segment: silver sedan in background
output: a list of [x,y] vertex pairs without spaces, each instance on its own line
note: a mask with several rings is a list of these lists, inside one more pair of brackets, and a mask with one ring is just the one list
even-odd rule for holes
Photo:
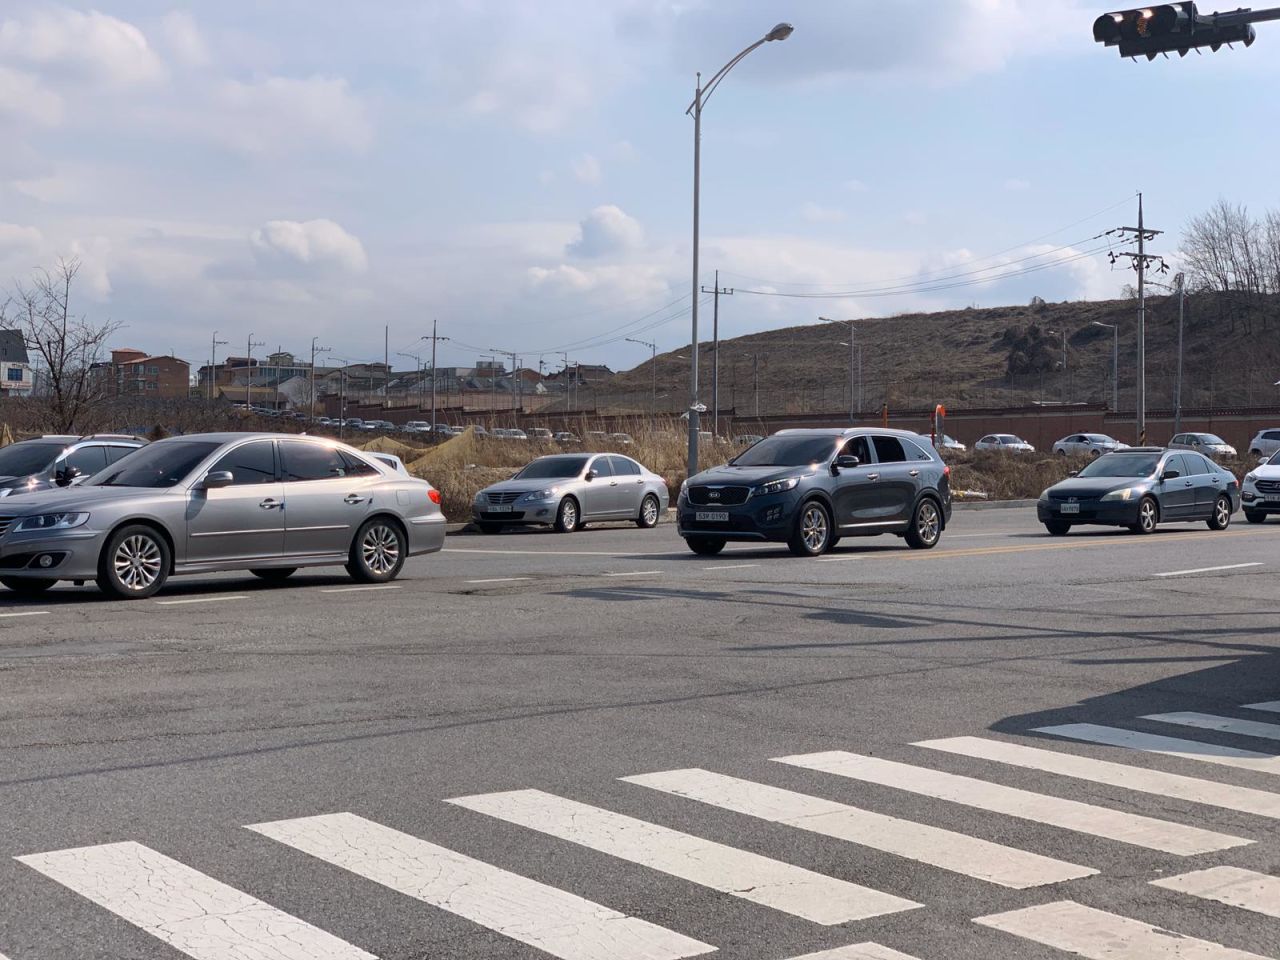
[[669,506],[669,491],[664,480],[629,457],[617,454],[584,453],[546,456],[534,460],[510,479],[483,489],[475,497],[472,510],[474,523],[483,533],[497,533],[507,525],[548,525],[563,533],[572,532],[589,522],[609,520],[632,520],[641,528],[655,527]]
[[441,550],[446,530],[438,492],[425,481],[408,477],[352,448],[323,438],[289,435],[228,433],[183,436],[152,443],[75,487],[31,496],[12,496],[0,502],[0,582],[17,593],[37,595],[61,580],[94,581],[113,599],[152,597],[171,575],[245,569],[267,581],[281,581],[302,567],[342,565],[357,582],[384,583],[398,576],[408,556]]

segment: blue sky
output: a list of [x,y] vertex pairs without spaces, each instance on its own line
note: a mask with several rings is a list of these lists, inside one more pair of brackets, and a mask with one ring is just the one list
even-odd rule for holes
[[415,342],[439,319],[442,365],[474,363],[478,349],[503,348],[557,366],[560,349],[575,360],[633,367],[645,351],[617,339],[628,334],[676,350],[689,343],[691,122],[684,114],[698,69],[709,73],[781,19],[796,25],[791,39],[758,49],[725,82],[704,113],[702,261],[707,284],[718,267],[723,285],[769,292],[847,293],[901,278],[930,279],[1035,257],[1071,262],[1029,275],[939,291],[816,299],[737,295],[721,310],[725,336],[833,317],[889,316],[907,310],[1116,296],[1131,276],[1113,269],[1086,239],[1135,218],[1129,198],[1144,190],[1150,225],[1169,231],[1157,248],[1174,260],[1182,226],[1222,195],[1260,210],[1280,205],[1275,186],[1280,68],[1280,25],[1262,25],[1254,48],[1134,64],[1091,42],[1090,24],[1102,8],[1068,0],[806,0],[614,0],[566,2],[235,0],[187,5],[139,0],[87,4],[5,0],[0,26],[0,280],[20,278],[63,253],[82,257],[79,309],[126,325],[119,343],[204,361],[214,329],[235,348],[249,336],[305,355],[313,336],[348,360],[381,358],[386,324],[393,352],[422,350]]

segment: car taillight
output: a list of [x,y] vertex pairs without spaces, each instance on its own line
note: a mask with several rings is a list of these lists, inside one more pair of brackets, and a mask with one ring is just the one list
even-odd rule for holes
[[944,465],[943,474],[944,477],[949,478],[951,471],[950,465]]
[[442,500],[441,495],[437,489],[431,488],[428,494],[430,500],[437,505],[441,504]]

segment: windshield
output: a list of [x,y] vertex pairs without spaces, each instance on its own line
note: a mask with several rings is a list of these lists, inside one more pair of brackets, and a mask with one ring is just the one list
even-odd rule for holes
[[563,479],[576,477],[581,474],[587,464],[587,457],[570,456],[568,457],[553,457],[543,458],[533,461],[520,471],[513,479]]
[[1274,455],[1267,461],[1267,465],[1274,466],[1280,466],[1280,451],[1279,451]]
[[112,486],[158,488],[173,487],[187,477],[197,465],[221,445],[212,441],[170,441],[152,444],[121,460],[116,468],[107,470],[90,483],[94,486]]
[[1116,442],[1114,439],[1107,435],[1091,434],[1085,437],[1095,443],[1112,444]]
[[1015,444],[1022,443],[1021,439],[1013,435],[999,435],[997,438],[1000,443],[1005,444]]
[[0,450],[0,476],[21,477],[44,471],[65,448],[65,444],[61,442],[21,442]]
[[835,450],[838,438],[830,436],[773,436],[757,443],[734,460],[732,465],[745,467],[768,466],[804,466],[824,462],[830,459]]
[[1196,434],[1195,437],[1200,440],[1201,443],[1212,445],[1225,445],[1225,442],[1218,436],[1211,434]]
[[1101,457],[1085,467],[1078,475],[1083,478],[1112,477],[1123,478],[1149,477],[1154,474],[1161,459],[1159,454],[1146,453],[1148,454],[1113,454]]

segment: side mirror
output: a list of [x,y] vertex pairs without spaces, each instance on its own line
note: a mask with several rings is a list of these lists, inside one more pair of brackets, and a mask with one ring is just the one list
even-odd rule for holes
[[1078,476],[1079,475],[1079,471],[1072,471],[1068,474],[1069,478],[1074,478]]
[[217,489],[227,487],[233,484],[234,480],[234,476],[231,471],[212,471],[205,476],[202,485],[202,489]]
[[588,482],[594,481],[598,475],[595,470],[589,470],[585,475],[584,479]]
[[1164,472],[1161,477],[1162,481],[1165,481],[1177,479],[1181,477],[1181,473],[1179,471],[1170,469]]
[[834,465],[837,469],[852,469],[860,466],[861,462],[858,457],[850,455],[841,455],[836,458]]
[[72,485],[75,480],[81,476],[81,471],[74,467],[68,465],[63,467],[55,472],[54,477],[55,483],[61,487],[66,487]]

